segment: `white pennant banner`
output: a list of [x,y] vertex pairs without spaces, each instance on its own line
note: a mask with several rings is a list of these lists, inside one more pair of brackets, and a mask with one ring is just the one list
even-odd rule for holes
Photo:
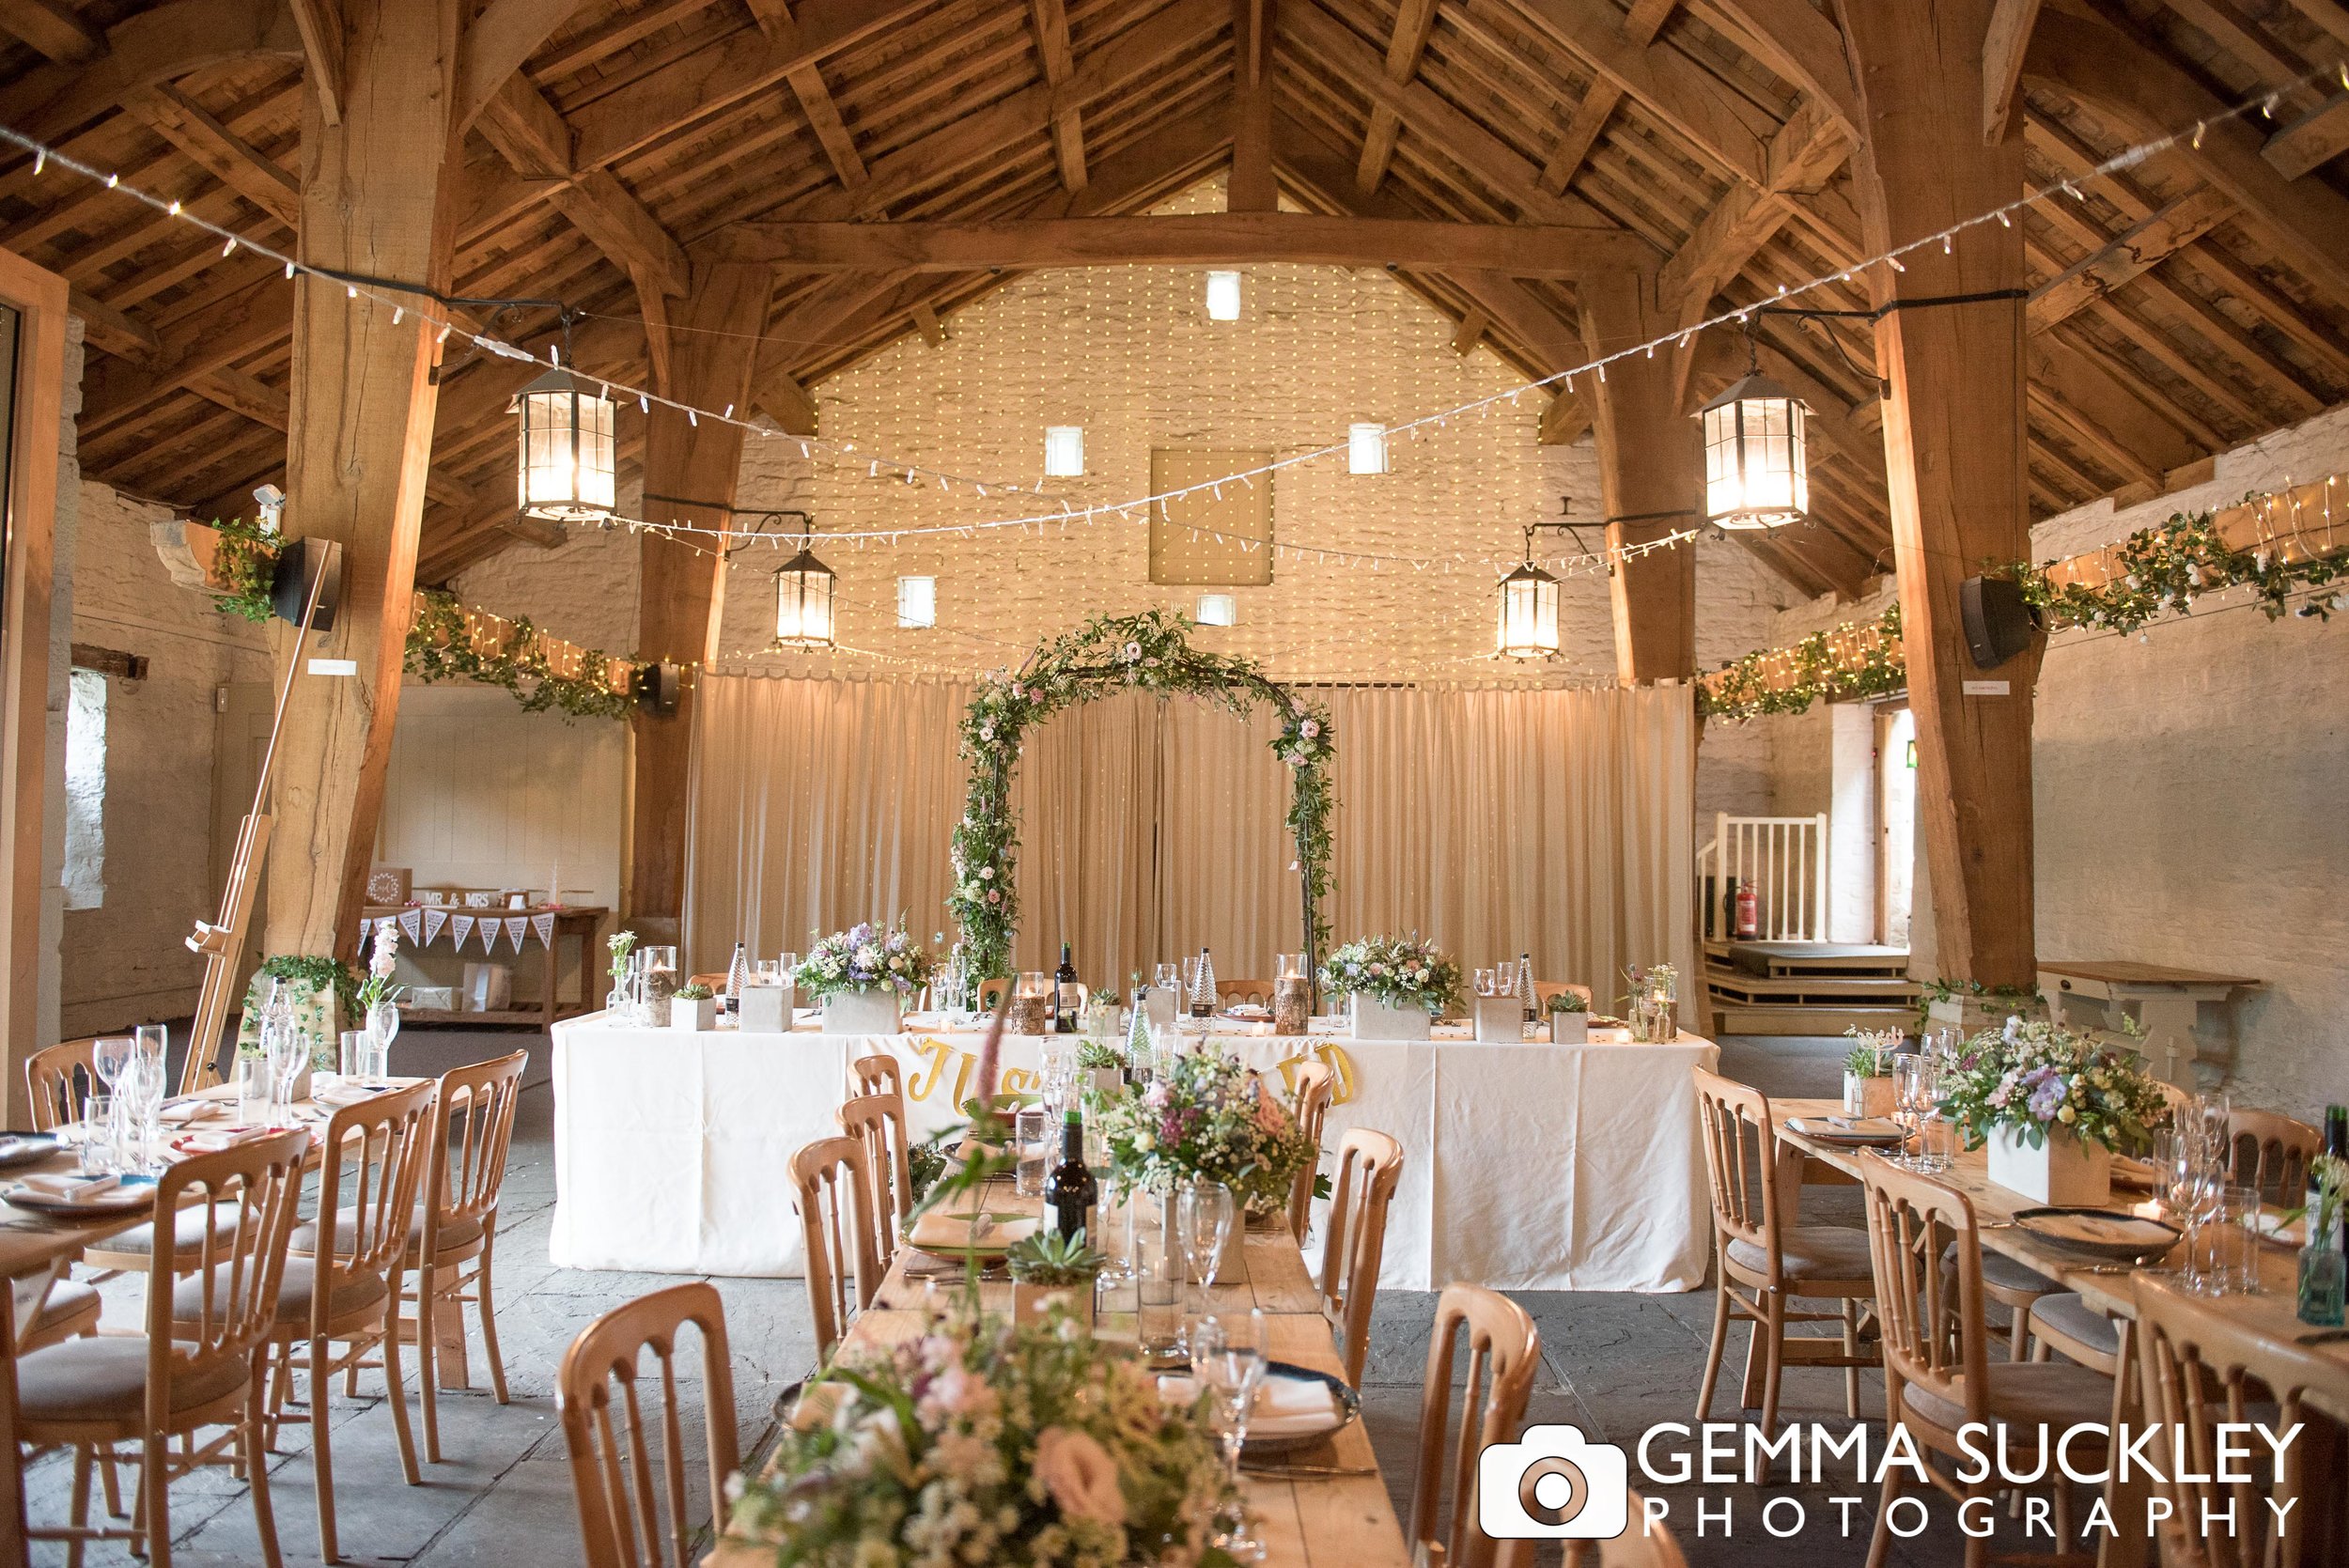
[[399,927],[407,938],[413,939],[418,937],[421,924],[422,910],[415,908],[408,908],[397,917]]
[[553,934],[556,917],[551,913],[543,913],[530,917],[532,925],[542,944],[551,946],[553,939]]
[[474,916],[467,914],[455,914],[450,917],[450,927],[453,946],[460,951],[470,938],[476,922]]
[[437,939],[449,918],[445,910],[428,908],[422,911],[423,941],[428,945]]
[[493,952],[501,928],[496,917],[481,919],[478,925],[482,951],[486,955]]
[[503,923],[509,944],[518,955],[524,938],[524,934],[530,924],[526,917],[516,916],[506,918]]

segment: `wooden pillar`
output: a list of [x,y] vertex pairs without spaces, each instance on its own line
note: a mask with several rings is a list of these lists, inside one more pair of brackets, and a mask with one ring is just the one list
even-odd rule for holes
[[[685,893],[686,835],[694,697],[688,680],[675,714],[664,717],[640,706],[631,720],[629,875],[624,901],[627,921],[646,943],[679,940]],[[752,377],[770,300],[773,272],[762,264],[719,263],[697,270],[692,294],[672,312],[675,343],[669,396],[698,408],[749,410]],[[656,405],[647,419],[644,464],[644,517],[713,531],[730,528],[745,432],[730,422],[689,417]],[[724,566],[716,537],[692,534],[674,539],[648,533],[641,537],[638,650],[643,657],[690,665],[714,659],[723,602]]]
[[[1679,412],[1672,351],[1610,364],[1602,381],[1595,375],[1580,378],[1577,390],[1592,411],[1599,464],[1602,503],[1610,520],[1606,531],[1610,548],[1644,543],[1691,526],[1700,493],[1700,443],[1695,422]],[[1695,550],[1685,544],[1616,563],[1610,582],[1618,675],[1626,683],[1692,677],[1694,672]],[[1658,303],[1657,273],[1651,270],[1587,279],[1578,287],[1585,352],[1594,358],[1655,338],[1673,326]]]
[[1234,211],[1271,211],[1277,208],[1277,189],[1271,162],[1273,0],[1233,0],[1235,42],[1234,144],[1232,171],[1227,194],[1227,210]]
[[[1883,427],[1909,693],[1917,722],[1921,819],[1929,868],[1938,970],[1942,977],[2027,986],[2034,982],[2031,701],[2040,651],[2035,648],[1990,673],[1972,666],[1959,614],[1959,583],[1989,563],[2029,558],[2026,458],[2025,301],[2015,298],[1890,311],[1877,326],[1878,365],[1889,388]],[[1996,0],[1838,0],[1847,44],[1858,76],[1865,138],[1856,167],[1867,250],[1878,253],[2016,198],[2024,187],[2020,126],[1993,147],[1981,137],[1984,45]],[[1868,273],[1876,304],[2025,288],[2023,227],[1991,225],[1968,229],[1949,254],[1932,244]]]
[[[287,527],[289,535],[336,539],[344,545],[344,600],[332,631],[296,649],[289,627],[276,627],[279,658],[301,658],[277,756],[272,814],[277,824],[268,864],[268,952],[327,955],[354,942],[364,881],[373,849],[397,708],[437,394],[432,376],[437,334],[408,297],[403,320],[394,323],[395,306],[305,274],[295,281]],[[312,265],[442,287],[447,279],[459,161],[449,116],[456,51],[455,8],[397,0],[346,0],[338,11],[343,68],[340,85],[304,78],[300,256]],[[350,660],[355,674],[311,673],[310,660]]]

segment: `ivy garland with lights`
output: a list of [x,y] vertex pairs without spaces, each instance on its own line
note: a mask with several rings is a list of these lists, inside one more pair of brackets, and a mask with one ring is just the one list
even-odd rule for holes
[[[520,616],[508,619],[509,634],[494,647],[485,650],[474,646],[461,604],[452,593],[427,590],[405,642],[405,670],[428,683],[460,677],[501,687],[512,693],[525,711],[555,710],[579,718],[623,718],[630,709],[632,694],[585,675],[565,675],[552,669],[532,622]],[[587,670],[606,668],[605,655],[589,649],[583,663]]]
[[267,622],[273,613],[272,593],[275,567],[284,544],[282,536],[255,520],[241,518],[215,520],[211,526],[219,541],[210,577],[216,588],[213,600],[215,611],[258,624]]
[[984,675],[961,724],[959,749],[970,778],[965,808],[951,843],[954,884],[946,904],[958,922],[971,960],[982,977],[1007,977],[1018,908],[1015,877],[1018,846],[1011,784],[1024,734],[1031,725],[1060,711],[1127,689],[1207,699],[1243,716],[1261,705],[1274,708],[1281,725],[1270,749],[1291,769],[1292,794],[1287,821],[1296,846],[1308,966],[1315,966],[1330,937],[1324,911],[1330,893],[1332,738],[1328,715],[1268,677],[1249,660],[1200,651],[1188,639],[1194,623],[1179,613],[1157,610],[1126,617],[1098,616],[1038,647],[1017,670]]
[[[1697,686],[1698,717],[1746,720],[1766,714],[1805,712],[1814,701],[1878,697],[1901,691],[1906,684],[1900,606],[1894,602],[1873,623],[1847,622],[1830,630],[1812,634],[1786,650],[1757,650],[1726,666],[1720,675]],[[1873,630],[1874,642],[1861,641],[1858,663],[1846,663],[1832,646],[1838,637],[1859,639]],[[1791,662],[1791,677],[1783,673]]]

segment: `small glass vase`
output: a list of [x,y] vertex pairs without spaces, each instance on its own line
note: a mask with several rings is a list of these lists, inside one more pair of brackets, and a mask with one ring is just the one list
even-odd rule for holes
[[2297,1312],[2300,1321],[2316,1327],[2341,1327],[2344,1320],[2344,1296],[2349,1294],[2349,1258],[2328,1234],[2303,1247],[2298,1259]]
[[368,1010],[366,1017],[366,1028],[387,1058],[389,1049],[401,1026],[401,1017],[397,1003],[387,1000],[379,1002]]

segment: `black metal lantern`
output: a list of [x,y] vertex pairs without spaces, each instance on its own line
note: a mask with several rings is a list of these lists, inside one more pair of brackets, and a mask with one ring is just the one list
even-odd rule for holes
[[801,550],[776,572],[776,622],[773,647],[816,651],[833,646],[836,639],[834,613],[835,573],[813,554],[803,535]]
[[1750,373],[1698,411],[1703,427],[1706,474],[1704,514],[1707,521],[1724,529],[1772,529],[1805,520],[1807,512],[1806,405],[1784,387],[1760,373]]
[[552,368],[518,393],[511,409],[520,413],[519,507],[526,514],[565,522],[602,521],[614,517],[616,501],[614,403],[607,397],[586,389],[568,370]]
[[1499,656],[1519,660],[1550,659],[1560,653],[1559,609],[1560,589],[1557,579],[1530,561],[1530,529],[1526,560],[1500,582],[1497,647]]

